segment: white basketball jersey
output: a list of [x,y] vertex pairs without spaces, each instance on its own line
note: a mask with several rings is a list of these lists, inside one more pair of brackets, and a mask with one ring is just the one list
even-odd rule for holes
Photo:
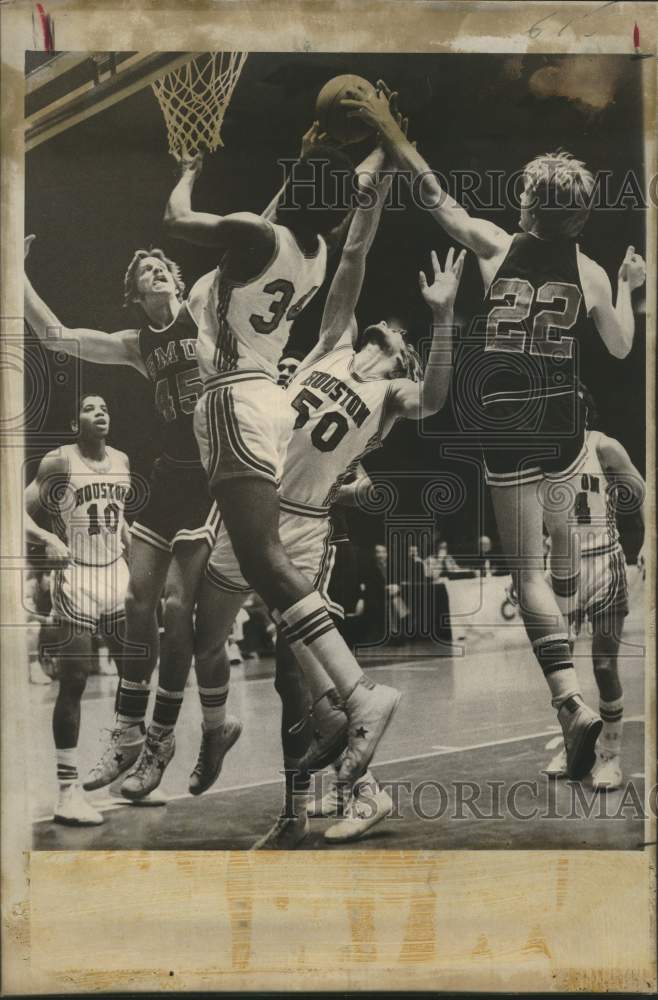
[[283,226],[271,224],[276,240],[275,250],[270,261],[260,275],[244,284],[233,281],[218,268],[200,316],[197,346],[197,356],[202,377],[206,385],[218,374],[240,371],[265,371],[271,378],[276,379],[278,361],[289,336],[292,323],[323,283],[326,270],[326,244],[320,236],[316,253],[308,256],[301,250],[291,232]]
[[75,562],[85,565],[107,565],[116,561],[122,554],[122,530],[126,497],[131,487],[129,466],[125,454],[106,446],[106,461],[102,464],[90,462],[83,457],[77,445],[64,445],[60,450],[68,461],[68,486],[58,491],[59,512],[54,518],[56,532],[68,545]]
[[598,456],[597,447],[601,434],[596,431],[588,431],[586,442],[586,461],[578,472],[567,481],[569,491],[574,499],[568,514],[570,530],[579,536],[581,553],[597,549],[614,547],[620,542],[616,522],[614,501],[609,487],[609,483]]
[[288,448],[280,489],[282,509],[292,512],[321,515],[326,514],[333,501],[338,488],[367,453],[378,448],[395,421],[386,414],[386,402],[393,383],[390,379],[361,380],[352,370],[356,355],[351,346],[335,349],[307,367],[301,368],[284,391],[297,416]]

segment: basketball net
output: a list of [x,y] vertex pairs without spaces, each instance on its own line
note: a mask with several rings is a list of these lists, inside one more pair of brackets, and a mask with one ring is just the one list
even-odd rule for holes
[[160,105],[167,127],[169,151],[177,160],[184,154],[193,155],[203,150],[213,151],[222,144],[220,133],[224,115],[247,57],[247,52],[216,52],[201,54],[188,63],[153,82],[152,87]]

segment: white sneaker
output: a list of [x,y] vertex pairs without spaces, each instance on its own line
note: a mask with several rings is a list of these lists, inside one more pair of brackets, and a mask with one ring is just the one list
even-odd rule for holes
[[550,778],[561,779],[567,777],[567,756],[566,749],[563,745],[559,751],[546,765],[541,772]]
[[117,726],[111,731],[99,761],[93,766],[83,784],[84,790],[94,790],[110,784],[120,775],[131,767],[139,757],[144,743],[145,733],[143,724],[137,724],[123,727]]
[[341,703],[337,702],[331,693],[327,693],[315,703],[311,715],[314,730],[311,742],[300,762],[300,768],[311,773],[323,769],[336,760],[346,748],[348,741],[348,718]]
[[[344,816],[347,791],[345,784],[338,781],[335,771],[329,778],[329,785],[321,799],[311,802],[308,809],[309,818],[339,818]],[[324,775],[323,787],[327,787],[326,778]]]
[[155,790],[160,783],[164,772],[175,752],[175,736],[173,730],[160,735],[149,730],[140,754],[132,768],[128,772],[121,786],[121,794],[132,801],[144,798]]
[[621,786],[623,778],[619,754],[610,754],[600,749],[597,753],[597,758],[590,775],[590,783],[592,788],[597,791],[609,791],[617,789]]
[[363,675],[346,701],[345,708],[349,722],[348,743],[339,772],[339,779],[351,785],[365,773],[377,747],[385,732],[396,710],[402,693],[391,687],[379,684],[375,685]]
[[345,811],[345,818],[325,831],[324,838],[328,843],[343,843],[360,839],[374,826],[390,815],[393,810],[393,801],[386,791],[379,788],[375,780],[370,776],[371,780],[367,782],[361,781],[356,784]]
[[54,814],[54,822],[74,826],[101,825],[104,821],[104,817],[86,800],[80,784],[73,784],[60,788],[58,800]]
[[602,728],[602,721],[598,715],[582,702],[571,697],[559,707],[558,720],[562,726],[567,760],[567,775],[572,780],[580,780],[590,772],[596,760],[595,745]]

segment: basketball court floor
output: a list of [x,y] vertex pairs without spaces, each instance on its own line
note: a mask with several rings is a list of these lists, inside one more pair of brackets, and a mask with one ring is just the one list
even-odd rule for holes
[[[644,669],[641,589],[632,588],[634,599],[619,664],[625,693],[624,784],[619,791],[596,795],[583,784],[549,781],[539,772],[559,744],[559,729],[540,673],[518,621],[496,628],[471,630],[459,651],[438,656],[429,642],[372,650],[359,658],[373,680],[395,685],[404,693],[400,707],[379,749],[373,770],[397,803],[394,814],[361,840],[340,849],[641,849],[644,844]],[[233,668],[229,710],[243,719],[243,735],[228,756],[217,784],[198,799],[187,794],[187,780],[197,758],[201,714],[195,685],[189,684],[177,731],[177,752],[160,786],[169,798],[165,808],[136,807],[103,789],[89,795],[106,819],[102,826],[75,830],[50,822],[57,790],[50,722],[56,687],[30,687],[33,737],[29,773],[34,814],[34,847],[49,850],[113,849],[188,850],[247,849],[269,828],[282,803],[279,699],[273,687],[273,662],[266,658],[257,665]],[[112,726],[115,677],[92,677],[83,704],[80,750],[83,776],[97,756],[102,728]],[[575,652],[585,699],[594,707],[598,704],[589,655],[590,640],[583,634]],[[332,820],[313,820],[304,848],[336,850],[322,839]],[[330,777],[317,776],[317,788]]]

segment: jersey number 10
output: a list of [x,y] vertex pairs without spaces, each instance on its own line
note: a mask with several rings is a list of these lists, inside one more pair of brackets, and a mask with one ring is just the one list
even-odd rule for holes
[[[117,532],[120,515],[119,507],[113,503],[107,503],[103,510],[103,519],[105,523],[105,530],[113,535]],[[94,503],[87,508],[88,522],[88,536],[100,534],[102,530],[98,515],[98,505]]]

